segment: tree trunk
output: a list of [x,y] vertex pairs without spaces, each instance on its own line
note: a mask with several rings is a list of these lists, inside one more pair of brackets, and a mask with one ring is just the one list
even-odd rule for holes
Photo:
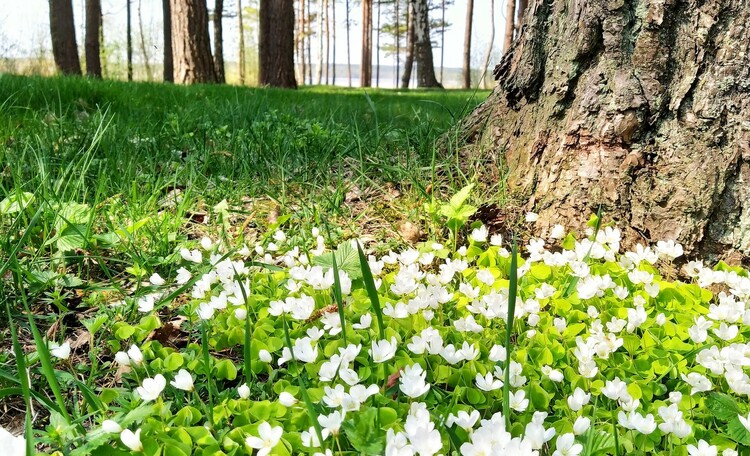
[[505,29],[504,42],[503,53],[507,54],[513,41],[514,37],[514,29],[515,9],[516,5],[515,0],[506,0],[506,18]]
[[381,27],[381,2],[382,1],[378,0],[377,9],[376,42],[375,46],[376,60],[376,69],[375,82],[376,87],[379,87],[380,77],[380,49]]
[[[445,39],[446,21],[445,17],[446,13],[446,0],[442,0],[441,5],[441,10],[442,14],[441,19],[441,46],[440,75],[440,79],[441,85],[444,81],[444,68],[445,46]],[[471,0],[473,4],[473,0]]]
[[411,6],[410,3],[407,7],[407,35],[406,52],[404,70],[401,80],[401,88],[405,89],[409,88],[414,61],[415,47],[415,31],[414,16],[411,11]]
[[318,45],[317,54],[316,77],[315,82],[317,86],[322,84],[324,57],[324,35],[323,30],[324,4],[324,0],[318,0],[317,30]]
[[208,15],[205,0],[170,0],[173,35],[172,41],[175,82],[182,84],[207,83],[213,83],[217,82],[210,44],[208,29]]
[[433,87],[442,88],[441,84],[437,81],[434,69],[429,17],[428,0],[411,0],[412,9],[412,13],[414,17],[415,43],[415,58],[417,65],[417,87],[429,88]]
[[325,57],[325,84],[328,85],[329,83],[329,76],[330,54],[330,30],[329,9],[329,5],[328,0],[324,0],[325,22],[324,26],[325,40],[325,49],[324,53]]
[[351,56],[350,33],[350,0],[346,0],[346,29],[347,63],[347,70],[348,86],[352,88],[351,60]]
[[395,44],[396,52],[395,57],[396,67],[394,87],[398,87],[400,67],[401,38],[400,25],[399,4],[399,0],[395,0]]
[[312,44],[311,45],[312,35],[312,26],[310,14],[311,9],[310,6],[311,5],[310,0],[306,0],[307,12],[308,17],[306,18],[307,26],[306,41],[306,45],[308,68],[307,67],[308,75],[308,84],[311,85],[313,84],[312,71],[312,54],[311,50]]
[[371,87],[372,83],[372,5],[373,0],[362,0],[362,50],[360,70],[360,87]]
[[332,49],[332,57],[333,61],[332,72],[332,85],[336,85],[336,30],[337,26],[336,21],[336,0],[333,0],[332,5],[332,21],[333,25],[332,30],[332,40],[333,44]]
[[494,43],[495,35],[495,29],[494,8],[495,0],[490,0],[490,21],[491,25],[490,30],[490,36],[488,46],[485,52],[481,68],[482,72],[482,85],[485,89],[489,88],[489,84],[490,76],[488,73],[489,69],[489,63]]
[[296,56],[295,75],[296,80],[300,81],[300,84],[304,84],[305,80],[304,76],[305,72],[304,36],[304,19],[305,13],[304,8],[305,0],[299,0],[299,7],[295,14],[296,27],[295,36],[295,52]]
[[260,0],[259,62],[259,80],[261,85],[267,85],[275,87],[292,88],[297,88],[294,72],[294,5],[293,0]]
[[463,53],[463,85],[465,89],[471,89],[471,38],[472,30],[473,8],[473,0],[467,0],[467,8],[465,28],[464,46]]
[[86,0],[86,25],[85,44],[86,72],[87,76],[102,79],[101,56],[101,43],[100,38],[102,15],[101,4],[100,0]]
[[139,28],[140,46],[148,81],[152,81],[153,79],[150,62],[150,58],[148,54],[148,50],[145,41],[145,37],[143,25],[142,12],[142,0],[138,0],[138,14]]
[[214,50],[213,54],[216,77],[217,82],[221,83],[225,83],[225,67],[223,53],[223,27],[222,23],[223,19],[223,0],[215,0],[214,7],[213,25],[214,39]]
[[521,27],[523,24],[525,12],[528,6],[528,0],[518,0],[517,8],[517,16],[515,22],[515,36],[519,36],[521,31]]
[[686,0],[681,2],[649,0],[549,2],[545,0],[532,0],[526,14],[524,31],[494,71],[499,86],[462,124],[463,133],[470,142],[504,155],[509,193],[541,216],[535,226],[543,235],[557,222],[576,229],[601,205],[606,221],[616,221],[625,231],[626,245],[674,238],[683,244],[685,250],[710,259],[729,250],[750,255],[750,103],[750,39],[750,9],[733,0]]
[[173,60],[172,51],[172,34],[171,13],[170,0],[162,0],[163,20],[163,78],[165,82],[173,82],[174,80]]
[[246,57],[244,25],[242,6],[242,0],[237,0],[237,5],[238,10],[237,12],[239,33],[238,52],[239,52],[238,61],[239,85],[245,85]]
[[70,0],[50,0],[49,5],[51,38],[55,63],[59,71],[65,75],[82,75],[76,40],[72,1]]
[[128,81],[133,81],[133,57],[132,34],[132,17],[131,0],[126,0],[126,54],[127,76]]

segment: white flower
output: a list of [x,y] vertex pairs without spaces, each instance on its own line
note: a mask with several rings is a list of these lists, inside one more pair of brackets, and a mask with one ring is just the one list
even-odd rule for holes
[[678,404],[681,402],[682,398],[683,397],[681,392],[674,391],[676,392],[670,392],[669,395],[669,401],[674,404]]
[[399,379],[400,383],[399,388],[403,393],[412,398],[417,398],[427,393],[431,386],[425,381],[427,373],[423,369],[420,364],[415,364],[410,366],[405,367]]
[[183,247],[180,251],[181,257],[187,261],[198,263],[202,263],[203,259],[202,254],[199,250],[195,249],[191,251]]
[[344,415],[340,411],[335,411],[328,415],[319,415],[318,420],[319,424],[324,428],[324,430],[333,435],[338,435],[340,430],[341,425],[344,419]]
[[501,246],[502,244],[502,236],[499,234],[495,234],[490,237],[490,244],[493,246]]
[[162,374],[158,374],[153,378],[145,378],[142,383],[142,385],[136,388],[136,390],[140,398],[145,402],[156,400],[164,389],[166,385],[166,380]]
[[580,416],[576,420],[573,426],[574,433],[577,435],[580,435],[586,432],[590,427],[591,421],[588,417]]
[[487,392],[499,389],[503,387],[503,383],[501,380],[495,379],[491,373],[488,373],[484,376],[478,373],[477,374],[475,380],[477,388],[483,391]]
[[735,338],[739,334],[739,329],[737,325],[732,325],[728,326],[725,322],[721,322],[719,329],[714,328],[713,331],[716,336],[725,341],[729,341]]
[[623,399],[629,396],[627,389],[627,384],[621,380],[617,377],[613,380],[606,380],[605,387],[601,390],[604,395],[608,398],[612,400],[618,400]]
[[681,374],[681,378],[691,386],[691,396],[699,392],[709,391],[712,389],[712,385],[709,379],[703,375],[696,372],[691,372],[686,376],[685,374]]
[[724,450],[723,449],[722,456],[738,456],[738,452],[735,450],[730,448],[728,448]]
[[575,443],[575,435],[571,433],[567,433],[558,437],[556,443],[556,450],[552,456],[577,456],[583,451],[583,447],[580,443]]
[[697,447],[691,444],[687,446],[689,456],[717,456],[718,452],[718,448],[701,439],[698,443]]
[[65,360],[69,358],[71,352],[71,348],[70,343],[66,341],[61,345],[51,341],[49,345],[50,345],[50,353],[57,358]]
[[525,216],[525,221],[529,223],[533,223],[537,221],[539,217],[537,213],[532,212],[528,212]]
[[526,398],[526,394],[524,390],[519,390],[509,395],[510,408],[518,412],[523,412],[527,409],[530,401]]
[[375,341],[372,342],[372,347],[369,352],[372,358],[375,363],[381,363],[386,361],[394,357],[397,349],[397,342],[395,337],[391,337],[390,341],[385,340]]
[[210,303],[206,302],[202,302],[199,306],[196,312],[201,320],[207,320],[211,319],[214,314],[215,309]]
[[205,236],[201,238],[200,243],[201,247],[206,251],[210,250],[213,246],[213,241],[209,238]]
[[193,381],[192,377],[188,371],[184,369],[180,369],[175,377],[174,381],[170,382],[171,385],[178,389],[186,391],[192,391],[194,388]]
[[124,445],[132,451],[143,451],[144,448],[141,442],[140,437],[141,429],[137,429],[134,434],[130,429],[124,429],[120,435],[120,439]]
[[562,382],[564,379],[562,372],[551,367],[546,365],[541,368],[543,374],[550,378],[553,382]]
[[260,456],[267,456],[271,451],[280,441],[283,431],[281,426],[272,427],[268,422],[264,421],[258,427],[259,437],[252,436],[246,437],[246,444],[250,447],[258,450],[257,455]]
[[191,279],[192,275],[186,268],[182,267],[178,269],[176,279],[176,283],[179,285],[183,285],[189,281]]
[[507,356],[506,351],[504,347],[500,345],[494,345],[490,350],[489,356],[489,360],[493,362],[504,362]]
[[[116,422],[112,420],[108,419],[103,422],[101,427],[104,432],[109,433],[119,433],[123,430],[121,426]],[[3,446],[1,445],[0,445],[1,448]]]
[[468,412],[462,410],[458,412],[458,415],[449,414],[446,425],[449,427],[456,425],[468,432],[470,432],[479,419],[480,418],[480,414],[477,410],[473,410],[470,415]]
[[487,240],[488,232],[487,228],[483,225],[471,231],[469,238],[473,241],[477,243],[482,243]]
[[559,224],[556,224],[552,229],[549,235],[551,239],[561,239],[566,236],[565,235],[565,227]]
[[591,397],[590,393],[586,393],[580,388],[576,388],[572,395],[567,398],[567,402],[572,411],[579,411],[584,406],[589,403]]
[[273,360],[272,356],[269,351],[265,349],[261,349],[259,352],[259,359],[263,362],[267,363],[271,363]]
[[414,452],[411,445],[408,442],[408,436],[403,432],[396,433],[392,428],[389,428],[386,437],[386,443],[385,456],[413,456]]
[[167,282],[157,273],[153,273],[149,278],[149,282],[153,285],[157,286],[161,286],[165,284]]
[[361,315],[359,322],[351,325],[355,329],[369,329],[372,323],[372,316],[368,313]]
[[128,355],[131,361],[137,365],[140,365],[144,360],[143,354],[142,353],[140,349],[135,345],[131,345],[131,346],[127,352]]
[[127,353],[123,351],[120,351],[115,354],[115,362],[120,365],[123,366],[129,366],[130,364],[130,358]]
[[285,391],[285,392],[280,393],[279,398],[279,402],[286,407],[291,407],[297,403],[298,402],[296,398],[291,394]]
[[23,435],[15,436],[0,426],[0,449],[2,449],[5,456],[26,456],[26,441]]
[[741,416],[743,415],[738,415],[738,418],[742,425],[750,432],[750,414],[748,414],[747,417]]
[[250,396],[250,389],[246,383],[244,383],[239,387],[238,388],[238,395],[243,399],[248,399]]

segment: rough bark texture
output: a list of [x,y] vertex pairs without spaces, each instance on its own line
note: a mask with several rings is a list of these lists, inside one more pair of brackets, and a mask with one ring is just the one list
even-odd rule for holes
[[[474,0],[467,0],[467,7],[465,27],[464,45],[463,54],[463,86],[466,90],[471,88],[471,40],[472,30],[473,8]],[[442,78],[442,71],[441,73],[441,80]]]
[[214,65],[217,82],[221,83],[225,83],[225,69],[223,53],[223,14],[224,0],[215,0],[213,21],[214,43],[214,53],[213,51]]
[[172,40],[174,75],[175,82],[180,84],[213,83],[217,81],[211,51],[208,27],[208,15],[205,0],[170,0],[172,29]]
[[412,14],[414,18],[415,50],[414,52],[417,65],[417,87],[432,87],[442,88],[442,86],[437,80],[434,68],[431,37],[430,32],[429,10],[427,0],[410,0]]
[[72,0],[50,0],[49,5],[51,38],[55,63],[59,71],[66,75],[82,75],[76,40],[74,20],[72,4]]
[[371,87],[372,79],[372,0],[362,0],[362,27],[363,31],[362,40],[362,51],[360,71],[360,87]]
[[293,0],[260,0],[259,62],[259,80],[261,85],[267,85],[275,87],[297,88],[294,72],[294,7]]
[[629,243],[673,239],[682,242],[688,252],[709,256],[730,251],[750,254],[750,20],[750,9],[733,0],[572,0],[568,2],[531,1],[521,34],[494,72],[499,84],[490,96],[462,125],[467,140],[504,156],[510,192],[541,216],[537,226],[543,235],[552,224],[561,223],[577,229],[600,204],[607,218],[625,228]]
[[508,53],[513,41],[514,37],[514,31],[515,17],[516,5],[515,0],[506,0],[506,16],[505,28],[504,41],[503,52],[504,54]]
[[162,0],[163,20],[163,39],[164,43],[163,54],[163,78],[165,82],[174,82],[173,69],[172,42],[172,33],[170,0]]
[[86,0],[86,20],[85,43],[86,72],[87,76],[101,79],[102,75],[100,52],[100,36],[102,19],[101,0]]

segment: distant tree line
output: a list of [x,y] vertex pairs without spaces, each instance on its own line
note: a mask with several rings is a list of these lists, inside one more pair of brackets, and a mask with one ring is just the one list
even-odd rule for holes
[[[225,0],[162,0],[163,22],[163,81],[183,84],[206,83],[224,83],[226,79],[224,52],[223,19],[231,16],[238,21],[238,62],[239,84],[247,82],[247,30],[257,30],[257,71],[259,84],[277,87],[296,88],[298,84],[328,84],[336,81],[336,38],[337,4],[340,21],[342,5],[346,37],[346,78],[352,87],[351,35],[356,19],[352,14],[352,3],[361,3],[362,59],[359,67],[360,87],[371,87],[373,83],[373,59],[376,83],[380,83],[381,53],[395,58],[396,82],[408,89],[415,69],[417,87],[442,87],[444,54],[441,50],[438,74],[433,59],[433,46],[445,47],[445,30],[450,27],[445,18],[446,8],[454,6],[452,0],[243,0],[233,0],[231,5],[225,5]],[[82,69],[77,46],[72,0],[49,0],[50,24],[54,61],[60,73],[67,75],[82,75]],[[88,77],[102,78],[102,56],[103,28],[101,0],[85,0],[85,72]],[[466,13],[462,78],[465,89],[479,82],[488,87],[490,78],[486,77],[495,34],[494,18],[489,31],[489,41],[480,67],[481,81],[473,81],[471,63],[474,0],[466,0]],[[151,75],[151,62],[147,53],[139,0],[122,0],[126,6],[126,52],[128,81],[133,79],[133,49],[132,4],[137,1],[139,45],[147,73]],[[520,31],[527,0],[507,0],[504,52]],[[480,12],[494,17],[494,0],[490,0],[489,11]],[[209,35],[209,22],[213,23],[213,41]],[[225,11],[226,6],[233,6],[232,12]]]

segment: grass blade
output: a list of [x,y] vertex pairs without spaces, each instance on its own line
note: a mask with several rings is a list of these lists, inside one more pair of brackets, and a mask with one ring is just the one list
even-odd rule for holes
[[372,309],[375,314],[378,323],[379,335],[381,340],[385,340],[384,327],[382,312],[377,291],[369,264],[361,246],[359,242],[357,242],[357,248],[359,257],[360,265],[362,272],[364,285],[371,303]]
[[20,387],[26,408],[25,415],[25,426],[26,454],[31,455],[35,454],[34,447],[34,439],[31,418],[31,390],[27,374],[26,361],[25,355],[18,340],[17,332],[11,314],[9,302],[6,300],[6,312],[9,324],[9,327],[12,338],[12,342],[21,388]]

